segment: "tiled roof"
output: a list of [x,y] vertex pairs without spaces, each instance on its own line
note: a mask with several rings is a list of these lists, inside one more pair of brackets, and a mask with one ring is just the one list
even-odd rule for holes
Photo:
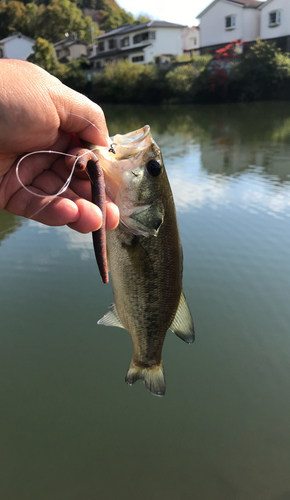
[[158,21],[150,21],[136,25],[128,24],[107,32],[103,34],[98,37],[98,40],[102,40],[104,38],[114,36],[118,34],[123,34],[134,31],[137,31],[141,29],[150,28],[152,27],[157,28],[183,28],[186,26],[180,24],[172,23],[164,21],[160,21],[156,20]]
[[59,41],[54,44],[54,47],[58,47],[59,45],[63,45],[68,46],[76,44],[88,45],[87,43],[75,38],[71,37],[68,37]]

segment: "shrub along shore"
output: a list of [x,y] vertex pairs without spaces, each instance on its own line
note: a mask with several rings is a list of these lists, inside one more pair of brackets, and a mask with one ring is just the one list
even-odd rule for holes
[[[85,72],[87,64],[84,59],[68,63],[65,68],[58,63],[45,68],[73,88],[88,95],[94,101],[100,103],[117,103],[160,104],[237,102],[267,100],[290,100],[290,59],[289,54],[282,53],[275,45],[258,40],[252,46],[248,47],[244,44],[242,53],[238,52],[235,43],[229,45],[213,57],[208,55],[179,60],[168,69],[163,69],[154,64],[141,65],[124,61],[114,64],[107,65],[104,72],[94,75],[90,82],[87,78]],[[37,58],[34,62],[46,67]]]

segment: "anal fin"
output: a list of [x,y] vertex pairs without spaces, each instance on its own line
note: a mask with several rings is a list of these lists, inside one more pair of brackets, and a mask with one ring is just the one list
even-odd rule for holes
[[109,311],[96,323],[100,325],[110,326],[114,326],[122,328],[124,328],[124,327],[119,317],[114,303],[109,307]]
[[170,326],[169,329],[183,340],[188,343],[194,342],[195,338],[194,328],[192,319],[190,311],[185,297],[182,290],[181,294],[178,308],[175,317]]

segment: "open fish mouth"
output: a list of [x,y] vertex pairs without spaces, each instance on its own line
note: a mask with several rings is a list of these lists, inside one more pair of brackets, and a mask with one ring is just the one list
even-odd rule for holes
[[140,129],[123,135],[121,134],[117,134],[111,138],[112,140],[113,145],[115,145],[121,147],[135,147],[139,148],[142,144],[143,140],[147,137],[150,132],[150,125],[146,125]]
[[[108,159],[117,161],[129,159],[137,155],[148,148],[152,142],[152,138],[149,125],[145,125],[145,126],[137,130],[123,135],[121,134],[117,134],[111,138],[112,144],[113,149],[108,151],[107,148],[98,148],[98,151],[96,151],[97,156],[101,155],[104,160]],[[106,167],[105,163],[103,167],[106,171]]]

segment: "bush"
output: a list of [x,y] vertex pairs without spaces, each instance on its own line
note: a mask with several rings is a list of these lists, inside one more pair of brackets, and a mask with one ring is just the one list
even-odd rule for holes
[[104,73],[95,76],[93,80],[91,97],[98,102],[125,103],[158,103],[163,101],[167,98],[168,90],[164,76],[164,71],[158,70],[155,65],[150,64],[146,65],[132,63],[129,61],[120,61],[120,62],[108,64],[105,69]]
[[180,65],[167,73],[166,78],[172,98],[171,100],[175,100],[177,102],[193,102],[195,96],[198,92],[200,88],[200,76],[204,71],[212,57],[207,55],[205,56],[196,56],[192,58],[190,63],[185,65]]
[[289,55],[284,53],[273,43],[264,42],[258,39],[254,45],[248,49],[244,55],[238,62],[234,63],[229,78],[229,92],[231,100],[261,100],[278,98],[283,95],[290,82],[290,60]]

